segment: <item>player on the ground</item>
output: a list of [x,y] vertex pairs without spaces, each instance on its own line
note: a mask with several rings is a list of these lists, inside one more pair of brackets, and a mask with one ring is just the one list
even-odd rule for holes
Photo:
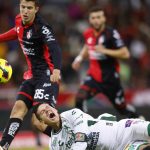
[[133,108],[132,110],[126,103],[124,99],[124,92],[120,82],[119,71],[119,66],[118,59],[128,59],[130,56],[130,54],[127,47],[126,47],[117,30],[112,28],[112,27],[106,25],[106,18],[104,12],[101,8],[97,7],[93,7],[89,12],[89,22],[91,26],[91,27],[86,30],[83,35],[85,40],[85,43],[81,51],[72,64],[73,69],[78,70],[83,60],[88,56],[89,58],[89,67],[84,81],[81,85],[78,91],[75,101],[76,105],[75,106],[86,112],[87,110],[86,106],[84,102],[89,99],[90,99],[96,95],[96,94],[101,93],[105,94],[109,99],[110,101],[119,113],[125,115],[129,117],[138,117],[138,116]]
[[[11,112],[10,118],[8,123],[3,133],[2,139],[0,142],[1,149],[6,150],[8,149],[12,141],[19,130],[21,126],[24,117],[27,113],[29,109],[31,109],[34,104],[41,101],[49,103],[54,106],[55,106],[58,93],[58,83],[60,79],[61,59],[61,50],[57,42],[53,33],[52,29],[49,24],[42,19],[37,13],[39,8],[38,0],[20,0],[20,14],[16,16],[15,23],[15,27],[3,34],[0,34],[0,42],[4,42],[6,41],[18,39],[19,42],[25,56],[28,66],[28,71],[24,73],[24,77],[25,81],[21,85],[19,90],[17,94],[17,99]],[[33,121],[36,126],[44,133],[49,134],[50,129],[47,125],[43,126],[38,126],[38,121],[34,116]],[[19,64],[19,59],[18,62]]]
[[52,127],[50,142],[50,150],[79,150],[77,149],[84,150],[147,150],[143,148],[145,147],[150,148],[150,143],[147,141],[150,140],[150,122],[138,119],[125,119],[118,121],[114,121],[114,116],[107,114],[100,115],[96,120],[91,116],[78,109],[72,109],[59,114],[57,110],[46,103],[42,103],[35,106],[34,111],[40,121],[41,119],[41,125],[43,122],[51,127]]

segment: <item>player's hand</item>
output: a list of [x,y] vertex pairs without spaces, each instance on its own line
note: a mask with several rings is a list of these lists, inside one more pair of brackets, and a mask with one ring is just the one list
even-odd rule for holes
[[105,52],[105,48],[102,44],[98,44],[100,45],[97,45],[94,47],[96,52],[104,53]]
[[50,81],[53,82],[57,82],[58,83],[59,82],[61,78],[60,74],[60,70],[58,69],[54,69],[52,75],[50,77]]
[[78,71],[81,65],[82,59],[82,57],[81,56],[77,56],[73,62],[72,64],[72,68],[77,71],[77,69]]

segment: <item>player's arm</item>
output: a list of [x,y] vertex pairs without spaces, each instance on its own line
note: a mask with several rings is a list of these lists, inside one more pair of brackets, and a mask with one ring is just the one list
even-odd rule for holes
[[122,59],[127,59],[131,56],[130,55],[129,51],[127,47],[123,47],[118,49],[110,49],[106,48],[102,45],[99,45],[95,46],[96,51],[102,53],[111,57]]
[[48,46],[48,49],[52,59],[52,61],[54,65],[54,69],[50,78],[51,81],[54,82],[58,82],[60,79],[61,61],[62,63],[61,54],[61,49],[59,45],[58,44],[58,43],[55,38],[52,30],[50,26],[46,25],[48,26],[44,26],[40,27],[42,28],[41,30],[44,43]]
[[69,111],[69,116],[68,114],[69,120],[72,123],[73,129],[75,136],[75,144],[74,142],[71,148],[71,150],[75,150],[79,149],[82,150],[86,150],[87,146],[87,136],[89,132],[87,122],[88,118],[87,120],[87,116],[85,116],[85,113],[78,109],[73,109]]
[[0,42],[4,42],[12,40],[16,40],[17,38],[17,34],[15,26],[14,28],[13,28],[6,32],[2,34],[0,34]]
[[87,58],[88,54],[88,49],[87,45],[84,45],[81,51],[77,57],[75,59],[72,64],[72,68],[75,70],[78,70],[80,67],[82,61],[86,58]]
[[120,33],[119,35],[118,31],[113,29],[111,32],[110,42],[111,42],[113,48],[112,49],[106,48],[102,45],[99,45],[101,44],[95,46],[96,51],[102,53],[111,57],[122,59],[127,59],[131,56],[130,55],[128,48],[125,45],[122,39],[121,38]]

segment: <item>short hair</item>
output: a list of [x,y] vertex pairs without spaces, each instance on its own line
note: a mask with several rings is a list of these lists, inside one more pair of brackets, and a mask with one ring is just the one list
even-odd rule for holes
[[[35,6],[39,7],[40,5],[40,4],[39,0],[24,0],[28,2],[31,1],[35,3]],[[19,0],[21,1],[23,0]]]
[[44,103],[41,102],[37,103],[37,104],[33,106],[32,111],[36,116],[38,120],[41,120],[40,115],[37,114],[37,111],[40,105],[45,104],[47,104],[54,108],[55,107],[51,104],[43,102]]
[[148,147],[143,148],[143,150],[150,150],[150,146],[146,146]]
[[33,107],[32,111],[36,116],[38,120],[41,120],[39,115],[37,113],[38,107],[42,104],[44,103],[39,103],[34,106]]
[[88,14],[95,12],[101,11],[105,11],[99,6],[94,6],[90,8]]
[[44,103],[39,103],[33,106],[33,113],[37,113],[37,110],[40,105]]

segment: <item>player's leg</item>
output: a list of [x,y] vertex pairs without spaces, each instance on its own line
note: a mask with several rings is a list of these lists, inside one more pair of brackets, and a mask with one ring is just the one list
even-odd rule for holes
[[134,107],[132,105],[128,105],[125,100],[124,97],[124,92],[120,84],[119,78],[118,80],[114,79],[114,80],[111,84],[107,84],[107,82],[104,86],[104,93],[109,99],[117,111],[122,115],[124,115],[128,117],[129,118],[138,118],[139,116],[136,111]]
[[87,76],[84,82],[80,87],[76,95],[75,100],[75,107],[78,108],[83,111],[86,112],[88,111],[87,105],[86,104],[87,100],[88,100],[95,96],[97,93],[95,86],[95,82],[93,80],[90,76]]
[[30,86],[28,81],[24,81],[20,89],[17,97],[17,101],[16,101],[14,106],[11,112],[10,118],[7,125],[6,126],[2,136],[2,138],[0,142],[0,145],[4,148],[2,149],[7,150],[9,147],[12,141],[15,137],[15,136],[19,130],[22,124],[23,119],[26,114],[32,105],[32,101],[31,96],[29,93],[25,92],[27,88],[29,92]]

